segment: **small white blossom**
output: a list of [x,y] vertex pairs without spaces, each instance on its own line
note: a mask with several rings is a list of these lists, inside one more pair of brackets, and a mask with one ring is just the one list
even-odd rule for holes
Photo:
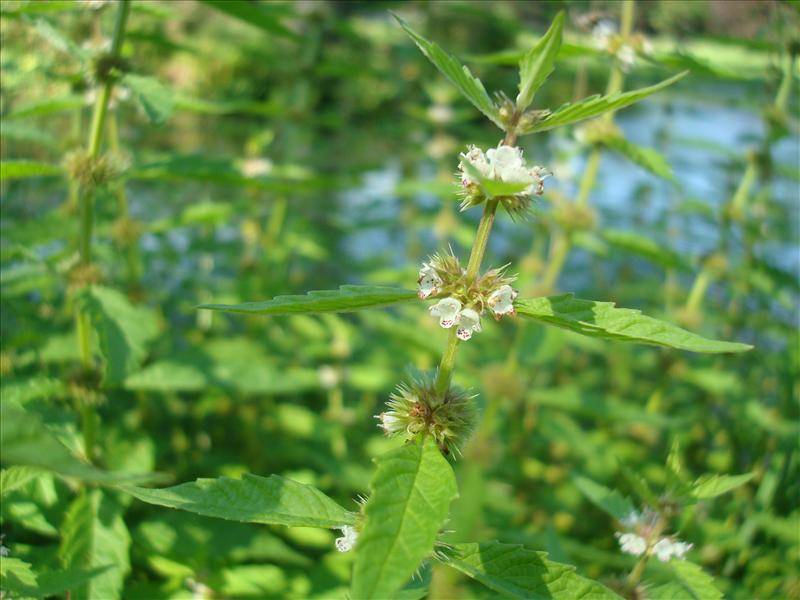
[[638,556],[643,554],[647,548],[647,543],[645,539],[638,535],[631,533],[622,534],[618,533],[616,535],[618,538],[621,548],[623,552]]
[[509,285],[504,285],[493,291],[489,296],[487,300],[489,307],[493,312],[496,318],[500,317],[507,314],[515,314],[513,303],[517,296],[517,292]]
[[423,267],[419,272],[418,282],[419,286],[418,295],[420,299],[425,299],[432,295],[437,294],[443,282],[433,267],[427,263],[423,263]]
[[458,165],[462,173],[462,183],[466,188],[470,185],[479,183],[470,174],[464,165],[464,161],[469,162],[482,177],[506,183],[512,183],[529,184],[520,194],[529,195],[533,194],[541,195],[544,189],[543,180],[550,175],[548,170],[540,166],[527,167],[520,148],[504,145],[498,147],[490,149],[485,153],[475,146],[471,146],[466,154],[461,154],[462,161]]
[[327,389],[331,389],[335,387],[340,383],[341,379],[339,372],[336,369],[329,365],[322,365],[318,370],[318,375],[320,383]]
[[597,22],[592,31],[592,36],[594,45],[597,50],[607,50],[612,37],[616,34],[617,30],[616,25],[611,21],[607,19],[604,19]]
[[386,434],[391,434],[399,431],[403,429],[403,424],[397,416],[390,413],[382,413],[374,417],[379,420],[379,426],[383,429]]
[[454,298],[445,298],[429,308],[430,312],[432,316],[439,317],[440,326],[444,328],[449,328],[459,321],[462,306],[460,301]]
[[251,157],[241,162],[239,167],[242,174],[246,177],[257,177],[266,175],[272,171],[274,164],[268,159],[257,157]]
[[336,549],[340,552],[348,552],[353,549],[357,540],[358,534],[354,528],[350,526],[344,525],[338,528],[343,532],[343,536],[336,539],[335,542]]
[[634,49],[631,45],[624,44],[617,50],[616,55],[617,58],[620,62],[620,66],[623,71],[626,72],[630,71],[636,59],[636,54]]
[[480,316],[474,309],[466,308],[460,312],[458,321],[459,325],[457,331],[457,336],[461,339],[465,341],[469,340],[472,336],[472,332],[481,332],[480,320]]
[[692,548],[692,544],[666,538],[662,538],[653,546],[653,551],[658,559],[663,562],[667,562],[674,557],[683,560],[687,552]]
[[434,104],[428,108],[427,114],[431,121],[438,124],[444,124],[450,122],[452,119],[454,114],[452,109],[450,106],[442,104]]

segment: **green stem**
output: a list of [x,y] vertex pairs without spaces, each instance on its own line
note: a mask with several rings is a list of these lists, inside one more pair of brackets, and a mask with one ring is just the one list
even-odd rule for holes
[[750,160],[736,190],[734,195],[731,200],[730,211],[731,216],[737,220],[741,218],[743,209],[752,189],[757,177],[757,167],[754,160]]
[[601,156],[601,152],[599,148],[595,147],[591,151],[590,155],[588,159],[584,173],[582,177],[576,203],[579,206],[584,207],[588,205],[588,200],[591,190],[594,186],[598,172]]
[[692,313],[697,311],[709,285],[711,280],[711,274],[709,270],[704,267],[696,277],[688,297],[685,307],[687,312]]
[[571,241],[568,235],[559,229],[554,234],[551,245],[550,259],[543,277],[541,287],[545,294],[552,292],[565,263],[571,247]]
[[775,106],[782,111],[785,111],[790,95],[792,82],[793,78],[794,64],[798,59],[793,59],[791,55],[787,54],[784,59],[784,63],[783,76],[776,97]]
[[444,352],[437,372],[436,389],[437,395],[443,398],[449,387],[453,372],[459,343],[459,339],[456,334],[456,328],[454,327],[449,332],[447,345]]
[[468,264],[466,278],[468,285],[471,285],[477,277],[486,248],[498,205],[498,200],[489,200],[486,204],[484,210],[476,235],[473,245]]

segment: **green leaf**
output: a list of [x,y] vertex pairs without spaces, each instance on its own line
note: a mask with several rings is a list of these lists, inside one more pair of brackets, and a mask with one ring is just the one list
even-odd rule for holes
[[261,29],[269,33],[283,36],[295,40],[302,39],[296,33],[285,26],[278,18],[286,14],[282,6],[271,7],[269,2],[256,4],[247,0],[201,0],[206,4],[222,12],[243,22]]
[[77,600],[82,599],[113,600],[120,597],[125,577],[130,571],[129,551],[130,537],[122,516],[123,510],[109,494],[100,489],[82,491],[68,509],[61,528],[62,539],[58,554],[67,569],[102,569],[104,570],[79,587],[71,589],[70,597]]
[[43,18],[37,18],[34,22],[34,30],[48,43],[56,49],[69,55],[76,59],[82,64],[86,63],[89,58],[89,53],[60,32],[47,21]]
[[98,286],[92,286],[84,291],[80,299],[82,308],[90,315],[100,343],[100,349],[105,361],[105,383],[120,384],[127,375],[135,371],[146,356],[147,346],[158,334],[158,325],[156,316],[151,309],[132,305],[125,295],[114,289]]
[[3,121],[48,115],[69,110],[75,110],[80,109],[85,106],[85,98],[81,95],[68,95],[51,97],[44,99],[38,99],[27,102],[15,108],[7,114],[3,115]]
[[699,499],[706,499],[716,497],[743,485],[751,480],[755,476],[755,472],[734,476],[710,474],[705,475],[697,479],[692,485],[689,494],[692,498]]
[[706,573],[698,566],[688,561],[673,560],[668,564],[678,580],[653,588],[650,597],[662,600],[721,600],[724,595],[716,588],[712,577]]
[[424,558],[432,552],[437,535],[448,514],[450,503],[458,495],[455,477],[452,469],[430,436],[422,442],[412,443],[396,449],[376,459],[377,468],[370,485],[371,495],[365,507],[365,524],[357,543],[351,597],[360,599],[389,598],[400,589],[417,569]]
[[130,74],[126,74],[122,80],[122,84],[129,88],[140,104],[147,117],[154,123],[162,123],[170,117],[174,109],[175,101],[173,93],[171,89],[153,77]]
[[536,92],[543,84],[553,71],[555,60],[560,50],[565,16],[562,10],[556,16],[548,30],[535,46],[525,53],[519,64],[520,73],[519,92],[516,101],[517,111],[524,111],[532,102]]
[[8,592],[14,597],[24,598],[37,597],[38,593],[38,586],[36,574],[32,570],[32,565],[17,558],[11,557],[3,557],[0,560],[0,588],[4,593]]
[[4,398],[0,405],[0,453],[5,464],[10,465],[24,465],[41,468],[65,477],[78,479],[83,481],[107,484],[125,482],[131,483],[152,480],[158,478],[152,474],[105,472],[85,463],[77,457],[48,430],[45,424],[37,414],[26,410],[17,403]]
[[7,468],[0,471],[0,496],[5,496],[13,491],[21,488],[31,481],[41,476],[42,470],[34,467],[19,465]]
[[688,72],[683,72],[652,86],[632,91],[605,96],[595,95],[571,104],[565,104],[545,117],[522,128],[518,131],[519,135],[544,131],[594,117],[610,111],[615,111],[639,101],[672,84],[684,77]]
[[575,475],[572,480],[576,486],[590,501],[616,519],[621,521],[630,515],[634,511],[634,507],[630,499],[624,496],[615,490],[609,489],[587,478],[581,476]]
[[640,256],[665,268],[674,268],[686,271],[691,267],[686,260],[678,253],[661,245],[651,237],[629,230],[605,229],[600,233],[603,239],[617,248]]
[[659,152],[652,148],[642,147],[627,140],[621,135],[620,135],[601,140],[603,144],[610,149],[622,155],[632,162],[652,173],[673,183],[677,183],[671,167],[664,156]]
[[514,304],[520,315],[552,325],[575,331],[584,335],[614,340],[638,342],[686,350],[694,352],[713,353],[742,352],[752,349],[750,345],[740,343],[712,340],[700,336],[663,321],[643,315],[639,310],[616,308],[612,302],[602,302],[579,299],[570,294],[563,295],[520,300]]
[[469,69],[444,51],[436,44],[429,41],[411,29],[405,21],[396,15],[394,15],[399,23],[424,54],[455,87],[481,112],[486,116],[502,130],[506,129],[501,119],[499,110],[486,91],[484,85],[477,77],[473,76]]
[[304,295],[296,295],[278,296],[265,302],[252,302],[234,305],[214,304],[206,304],[198,306],[199,309],[204,309],[238,313],[267,315],[314,314],[332,312],[350,312],[361,309],[383,307],[402,302],[406,302],[418,299],[415,291],[390,287],[345,285],[336,290],[312,291]]
[[506,597],[528,600],[607,600],[620,599],[615,593],[601,584],[579,576],[575,571],[575,567],[547,560],[547,553],[530,550],[521,545],[493,542],[456,544],[452,553],[441,561]]
[[161,489],[149,489],[131,486],[119,486],[122,490],[147,503],[183,510],[206,516],[244,522],[280,525],[295,527],[309,527],[332,528],[354,524],[355,516],[314,487],[275,475],[266,478],[246,473],[241,480],[224,477],[213,479],[199,479],[194,482]]
[[60,175],[64,173],[62,167],[33,161],[19,160],[12,160],[0,162],[0,181],[5,181],[15,179],[38,177],[46,177]]
[[472,179],[476,180],[484,194],[489,199],[500,196],[505,196],[518,194],[530,187],[530,183],[506,182],[496,180],[484,177],[478,169],[471,163],[467,160],[463,160],[461,164],[468,173]]

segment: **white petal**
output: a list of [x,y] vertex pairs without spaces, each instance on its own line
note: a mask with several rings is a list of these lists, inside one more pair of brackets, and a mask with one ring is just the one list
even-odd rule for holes
[[623,534],[617,534],[621,549],[624,552],[638,556],[644,553],[647,547],[646,541],[641,537],[632,533],[627,533]]

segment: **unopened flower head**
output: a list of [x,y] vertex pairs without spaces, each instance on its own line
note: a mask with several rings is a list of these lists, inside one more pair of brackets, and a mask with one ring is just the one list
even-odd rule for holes
[[496,319],[508,314],[511,315],[516,314],[513,303],[517,296],[517,292],[509,285],[505,284],[493,291],[489,296],[487,302],[490,309],[494,314]]
[[485,153],[477,146],[470,146],[467,152],[460,155],[459,169],[464,193],[464,199],[461,206],[462,210],[482,203],[486,198],[483,187],[491,182],[508,184],[514,187],[514,191],[494,195],[513,216],[523,213],[528,209],[532,195],[542,195],[544,188],[544,179],[551,174],[545,168],[538,166],[529,167],[526,163],[520,148],[501,144],[496,148],[489,149]]
[[358,537],[358,532],[351,526],[343,525],[338,528],[342,531],[343,535],[335,540],[336,549],[340,552],[348,552],[354,548]]
[[480,317],[477,311],[471,308],[464,308],[459,314],[457,333],[457,336],[461,339],[465,341],[469,340],[472,336],[472,332],[481,332]]
[[400,384],[387,403],[388,410],[376,416],[382,429],[388,436],[411,440],[424,433],[431,435],[436,441],[441,450],[446,453],[457,451],[469,436],[475,424],[475,412],[472,402],[473,396],[455,386],[451,386],[443,395],[436,392],[435,377],[425,374],[412,379],[407,383]]

